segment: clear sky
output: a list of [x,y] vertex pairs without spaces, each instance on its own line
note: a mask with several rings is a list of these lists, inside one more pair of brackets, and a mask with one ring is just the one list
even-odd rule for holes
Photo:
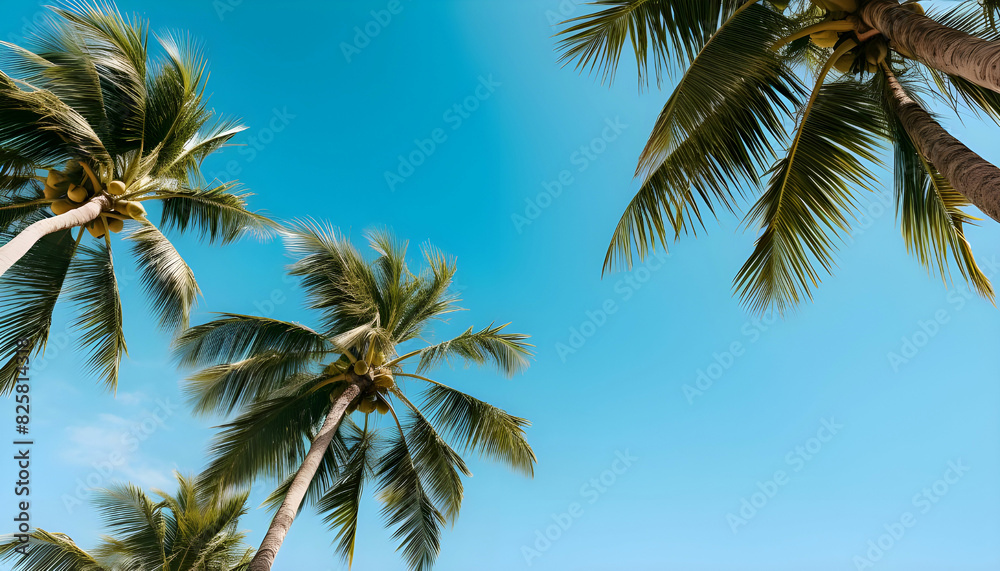
[[[430,241],[457,257],[465,311],[435,333],[442,336],[496,320],[532,335],[538,354],[529,372],[510,381],[485,370],[443,369],[437,377],[532,421],[528,436],[540,460],[533,481],[472,457],[462,515],[444,535],[438,569],[445,571],[533,569],[595,571],[608,569],[737,571],[997,569],[1000,565],[1000,315],[992,305],[930,275],[906,252],[888,198],[892,184],[883,170],[881,195],[870,195],[858,229],[841,251],[835,276],[825,278],[814,299],[783,320],[756,320],[731,296],[730,281],[752,249],[754,234],[743,230],[736,215],[708,223],[708,232],[672,246],[668,257],[601,279],[601,263],[611,230],[636,187],[630,173],[667,92],[638,92],[628,65],[611,89],[555,61],[552,20],[586,11],[568,1],[360,1],[120,0],[120,8],[148,16],[155,29],[184,29],[203,41],[210,59],[212,106],[244,119],[251,128],[204,168],[208,175],[240,179],[257,194],[252,205],[284,220],[305,215],[327,220],[360,241],[363,229],[385,224],[414,244]],[[189,416],[163,334],[155,332],[124,248],[118,247],[129,351],[116,399],[81,371],[83,357],[63,348],[68,307],[58,313],[50,358],[34,363],[34,524],[92,546],[99,532],[86,486],[118,480],[170,488],[172,471],[200,472],[215,420]],[[182,237],[176,244],[194,269],[205,295],[193,320],[207,321],[211,311],[254,313],[315,324],[298,291],[282,274],[288,260],[278,242],[207,247]],[[294,524],[275,569],[343,570],[322,521],[307,509]],[[396,570],[404,567],[370,498],[363,511],[355,569]],[[1000,163],[996,125],[971,118],[946,123],[984,157]],[[1000,283],[1000,227],[988,221],[968,233],[979,259]],[[13,39],[41,8],[31,0],[6,0],[0,38]],[[242,522],[255,546],[271,517],[255,508]],[[904,338],[917,345],[907,362],[892,362],[888,354],[904,352]],[[410,171],[399,159],[422,148],[423,160]],[[104,463],[114,451],[127,459],[109,471]],[[269,490],[261,485],[253,495],[254,509]],[[0,465],[9,485],[13,464]]]

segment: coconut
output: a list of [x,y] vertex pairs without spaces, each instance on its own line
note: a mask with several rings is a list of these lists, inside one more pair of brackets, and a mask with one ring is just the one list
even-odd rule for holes
[[88,195],[87,189],[85,187],[73,185],[71,184],[69,189],[67,193],[67,197],[74,202],[79,203],[86,202]]
[[377,367],[383,365],[386,361],[384,352],[380,351],[376,351],[373,356],[371,365]]
[[381,390],[387,390],[391,388],[394,384],[394,379],[392,375],[384,372],[381,372],[374,377],[374,383],[377,388]]
[[54,199],[62,196],[63,192],[57,188],[53,187],[46,183],[43,191],[45,199]]
[[852,52],[847,52],[839,57],[835,62],[833,67],[842,73],[851,73],[853,65],[856,58],[856,54]]
[[913,2],[911,3],[903,4],[899,7],[915,13],[922,16],[925,15],[925,11],[923,7],[919,3]]
[[105,233],[104,225],[100,219],[98,219],[87,224],[86,228],[90,234],[96,238],[100,238],[104,237]]
[[145,219],[146,211],[144,207],[139,202],[133,201],[117,201],[115,205],[115,210],[133,219]]
[[109,183],[107,187],[107,191],[114,196],[120,196],[126,193],[126,185],[121,181],[116,180]]
[[122,231],[124,227],[124,222],[119,219],[110,217],[106,217],[107,226],[110,231],[114,233],[118,233]]
[[369,367],[368,363],[363,360],[358,359],[354,364],[353,369],[356,375],[365,375],[369,371]]
[[64,183],[66,179],[66,175],[59,171],[54,169],[49,171],[46,180],[46,185],[54,188]]
[[389,412],[390,408],[388,403],[381,399],[376,402],[376,409],[379,414],[386,414]]
[[376,400],[372,397],[365,397],[358,403],[357,408],[358,411],[363,413],[368,414],[376,410]]
[[817,46],[823,48],[830,48],[834,47],[839,39],[839,33],[833,30],[825,30],[810,34],[810,40]]
[[63,199],[59,199],[51,204],[51,209],[54,214],[59,215],[63,214],[72,210],[77,206],[67,200]]
[[867,62],[877,68],[877,64],[885,60],[885,59],[888,54],[888,47],[884,41],[872,41],[867,44],[865,50]]

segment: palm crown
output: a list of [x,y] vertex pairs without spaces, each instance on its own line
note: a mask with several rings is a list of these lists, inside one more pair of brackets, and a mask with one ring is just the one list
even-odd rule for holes
[[88,553],[64,534],[52,533],[39,529],[31,532],[27,556],[15,550],[22,544],[17,537],[5,536],[0,543],[0,559],[13,562],[13,571],[145,571],[154,569],[164,571],[244,571],[249,563],[253,550],[243,542],[245,534],[237,530],[239,518],[246,513],[247,494],[211,496],[191,478],[177,475],[178,489],[175,494],[153,491],[159,499],[152,498],[141,489],[129,484],[121,485],[97,492],[96,506],[112,535],[104,537],[96,548]]
[[[832,271],[837,240],[843,237],[859,209],[859,196],[876,189],[874,167],[880,165],[882,144],[894,146],[895,195],[905,243],[923,264],[947,277],[951,263],[983,295],[992,299],[993,289],[972,255],[963,228],[975,219],[963,211],[980,189],[966,180],[967,166],[1000,172],[949,136],[920,105],[917,93],[931,91],[954,104],[964,102],[1000,119],[1000,94],[922,62],[901,46],[865,23],[876,8],[909,26],[933,25],[967,37],[993,39],[996,33],[980,10],[992,15],[997,3],[966,4],[926,19],[919,5],[871,0],[826,0],[789,2],[732,0],[600,0],[598,11],[569,21],[560,44],[564,59],[613,77],[625,41],[634,46],[641,82],[653,66],[658,82],[664,70],[683,71],[655,124],[639,160],[640,189],[617,224],[605,260],[605,269],[632,263],[633,249],[641,259],[659,243],[703,227],[703,211],[737,210],[746,196],[742,189],[764,187],[744,222],[760,229],[755,249],[734,279],[734,287],[753,310],[785,309],[810,296],[824,272]],[[930,136],[911,127],[915,113],[925,126],[938,127]],[[947,141],[953,154],[938,153],[932,142]]]
[[[405,351],[425,335],[431,322],[459,309],[450,287],[456,268],[453,262],[431,246],[423,248],[425,267],[415,274],[406,265],[407,246],[384,231],[370,232],[367,240],[378,256],[368,261],[344,238],[321,226],[306,224],[287,231],[287,244],[298,259],[290,267],[290,274],[301,278],[310,307],[319,313],[319,329],[261,317],[229,314],[209,323],[193,327],[178,339],[178,355],[186,365],[211,365],[194,375],[188,388],[198,412],[239,413],[214,440],[211,461],[203,477],[221,487],[248,485],[261,476],[284,481],[269,499],[279,509],[271,528],[283,527],[276,545],[266,538],[257,555],[272,558],[303,499],[315,502],[337,534],[339,553],[351,560],[363,487],[373,481],[383,507],[382,512],[412,569],[428,569],[437,555],[441,525],[457,517],[463,496],[461,475],[470,475],[464,461],[443,437],[453,438],[463,449],[480,453],[531,476],[535,457],[523,434],[528,422],[427,377],[423,374],[454,357],[475,364],[492,363],[507,375],[523,370],[530,354],[524,335],[503,332],[504,325],[468,330],[447,341]],[[423,385],[423,403],[415,404],[408,395],[410,382]],[[349,419],[353,411],[365,416],[360,426]]]
[[[151,60],[147,23],[122,17],[112,6],[100,4],[72,3],[55,9],[28,49],[3,42],[5,73],[0,71],[0,244],[0,262],[15,264],[0,277],[0,318],[5,325],[0,335],[0,356],[7,361],[0,371],[0,391],[9,391],[18,368],[17,343],[24,339],[29,350],[43,351],[50,329],[53,310],[64,289],[79,314],[73,325],[81,333],[81,343],[90,348],[90,365],[112,389],[116,385],[119,363],[126,350],[110,234],[124,229],[144,287],[161,326],[172,331],[186,326],[189,312],[200,292],[190,268],[160,230],[146,219],[143,204],[152,200],[162,204],[161,228],[196,231],[210,241],[230,242],[248,231],[267,231],[273,223],[246,209],[245,195],[229,182],[208,188],[199,171],[201,162],[244,128],[234,120],[218,119],[205,100],[206,65],[202,54],[192,40],[167,33],[156,36],[163,55]],[[84,243],[85,227],[94,237],[94,243]]]

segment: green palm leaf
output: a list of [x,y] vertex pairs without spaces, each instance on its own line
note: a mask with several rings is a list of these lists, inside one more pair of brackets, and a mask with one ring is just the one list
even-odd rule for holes
[[365,483],[373,477],[377,452],[377,433],[366,429],[362,432],[353,424],[350,437],[353,441],[350,445],[347,458],[341,469],[339,477],[327,490],[317,504],[318,512],[326,514],[323,521],[336,531],[337,551],[351,567],[352,566],[357,532],[358,514]]
[[454,389],[440,384],[433,384],[426,391],[422,408],[428,412],[434,425],[452,438],[460,442],[466,450],[473,451],[506,464],[511,468],[532,477],[536,458],[526,440],[524,429],[531,424],[527,420],[510,415],[502,410]]
[[165,231],[175,227],[182,232],[190,228],[195,229],[210,242],[230,243],[248,233],[260,236],[266,236],[278,226],[266,217],[248,210],[246,200],[252,193],[235,193],[237,185],[232,182],[210,189],[195,189],[183,188],[164,193],[161,226]]
[[503,329],[510,323],[498,326],[491,325],[474,332],[472,326],[460,335],[448,341],[427,347],[420,352],[420,360],[417,370],[418,374],[438,366],[450,357],[456,356],[478,365],[489,363],[495,364],[504,374],[511,375],[523,371],[528,365],[528,359],[532,354],[528,348],[534,346],[524,342],[529,336],[513,333],[502,333]]
[[0,536],[0,560],[11,562],[13,571],[113,571],[100,564],[85,551],[78,546],[65,534],[51,533],[37,528],[29,534],[30,540],[26,556],[14,550],[23,544],[13,535]]
[[440,535],[445,519],[436,507],[425,489],[405,439],[401,431],[390,438],[387,449],[379,461],[376,474],[379,496],[383,503],[381,512],[389,527],[396,527],[392,537],[400,542],[403,555],[412,570],[425,571],[431,569],[440,549]]
[[70,231],[67,230],[44,236],[32,250],[0,278],[0,321],[5,325],[0,331],[0,355],[4,363],[0,373],[0,393],[7,394],[13,389],[18,373],[18,361],[15,354],[20,340],[25,340],[27,350],[37,354],[43,353],[52,321],[52,313],[60,295],[75,249],[75,241]]
[[810,288],[818,284],[820,277],[813,263],[817,263],[828,272],[832,270],[834,245],[828,233],[846,230],[848,226],[847,212],[856,206],[852,193],[854,188],[869,189],[874,178],[866,163],[880,163],[874,153],[885,130],[878,102],[869,97],[864,87],[853,81],[839,81],[822,85],[822,75],[810,103],[803,111],[796,136],[786,155],[773,166],[769,186],[747,216],[747,220],[763,228],[753,252],[733,282],[743,300],[755,311],[760,312],[772,307],[782,313],[800,300],[811,296]]
[[122,325],[122,310],[111,251],[108,243],[100,243],[94,247],[80,246],[80,255],[70,269],[68,279],[71,292],[70,298],[77,306],[78,316],[73,325],[82,331],[82,344],[91,347],[88,365],[103,378],[109,389],[115,390],[117,386],[119,367],[122,358],[127,352]]
[[175,341],[175,353],[183,365],[200,365],[232,362],[274,352],[290,355],[297,355],[303,358],[319,356],[330,349],[327,339],[313,330],[300,324],[262,317],[227,313],[222,313],[220,319],[188,329]]
[[132,253],[136,258],[142,285],[152,299],[152,307],[162,327],[175,330],[187,328],[190,310],[200,293],[192,271],[166,237],[152,225],[145,224],[125,237],[132,242]]

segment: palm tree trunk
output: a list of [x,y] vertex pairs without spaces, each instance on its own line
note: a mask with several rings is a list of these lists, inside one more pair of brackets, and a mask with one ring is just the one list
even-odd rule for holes
[[883,68],[890,88],[892,104],[899,119],[920,153],[971,203],[996,221],[1000,222],[1000,169],[985,160],[952,136],[915,101],[909,97],[902,86],[887,68]]
[[908,54],[934,68],[949,74],[959,76],[986,88],[1000,93],[1000,42],[990,42],[940,24],[929,18],[901,8],[896,0],[871,0],[858,11],[863,23],[877,30],[890,40],[897,50]]
[[30,225],[7,243],[0,248],[0,277],[6,272],[32,248],[38,240],[47,235],[55,232],[84,225],[98,218],[103,210],[112,206],[105,195],[99,195],[82,206],[54,217],[45,218]]
[[312,442],[310,448],[290,486],[283,502],[277,511],[263,540],[249,567],[249,571],[270,571],[278,551],[304,499],[309,486],[319,467],[326,451],[332,441],[349,406],[361,393],[360,378],[351,382],[331,406],[322,426]]

